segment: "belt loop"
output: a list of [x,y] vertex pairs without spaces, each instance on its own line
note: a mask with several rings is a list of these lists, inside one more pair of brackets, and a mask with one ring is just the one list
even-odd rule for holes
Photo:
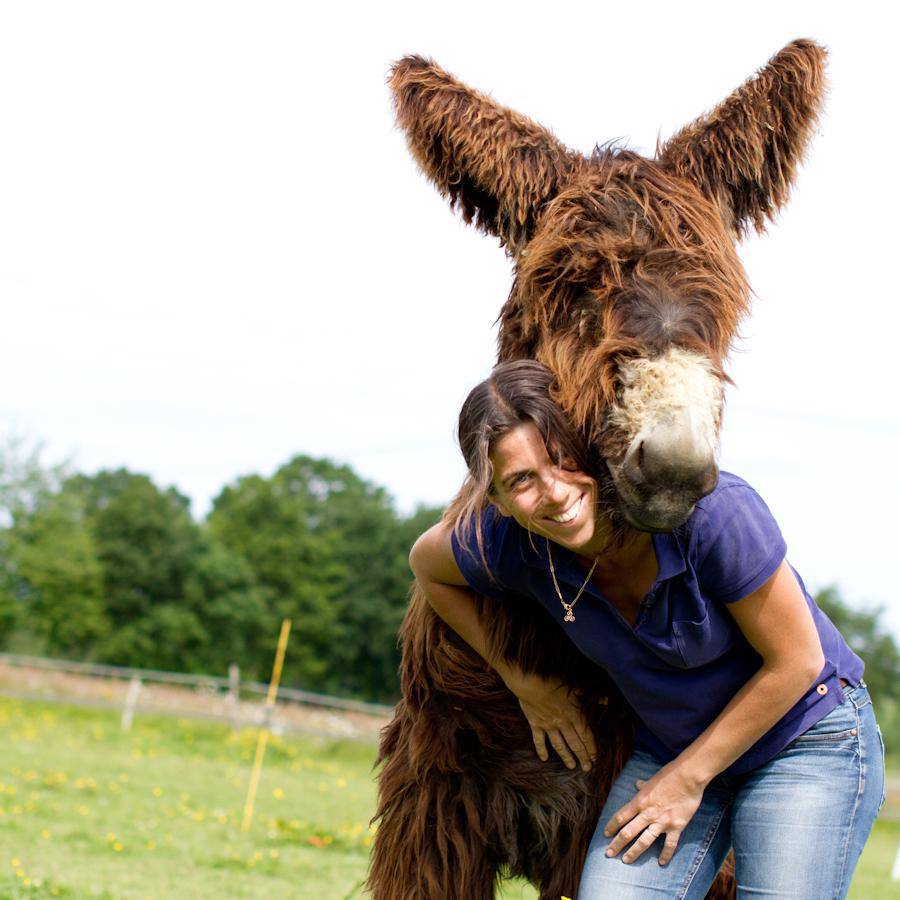
[[861,687],[865,689],[865,684],[862,680],[856,685],[848,685],[849,691],[848,699],[853,703],[854,707],[857,711],[861,708],[861,699],[857,692],[857,688]]

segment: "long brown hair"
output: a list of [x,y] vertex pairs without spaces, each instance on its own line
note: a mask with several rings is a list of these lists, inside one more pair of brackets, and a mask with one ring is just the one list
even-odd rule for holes
[[489,455],[497,441],[516,428],[530,422],[536,426],[551,456],[595,477],[595,465],[589,446],[553,398],[557,386],[553,375],[547,367],[533,360],[518,360],[498,364],[487,379],[477,385],[468,395],[461,409],[458,424],[458,440],[468,471],[460,494],[444,516],[451,521],[460,546],[468,548],[473,528],[481,561],[487,566],[481,529],[481,518],[493,495],[493,466]]

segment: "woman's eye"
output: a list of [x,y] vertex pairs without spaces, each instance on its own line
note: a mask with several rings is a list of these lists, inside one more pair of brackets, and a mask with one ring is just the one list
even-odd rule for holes
[[513,490],[514,489],[520,488],[526,484],[530,478],[530,474],[524,473],[517,476],[513,481],[511,486]]

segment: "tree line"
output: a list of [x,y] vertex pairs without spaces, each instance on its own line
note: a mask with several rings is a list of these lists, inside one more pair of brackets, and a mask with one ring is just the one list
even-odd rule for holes
[[[210,674],[223,673],[236,661],[248,678],[268,679],[281,620],[288,616],[296,622],[284,668],[284,683],[319,692],[390,703],[399,698],[397,633],[406,607],[409,584],[408,551],[417,536],[439,519],[441,509],[421,507],[408,517],[397,512],[387,491],[363,479],[348,466],[304,455],[294,456],[269,477],[249,474],[222,488],[202,522],[192,519],[188,498],[172,487],[160,488],[148,476],[125,469],[105,470],[90,475],[41,466],[38,455],[12,443],[0,448],[0,647],[8,650],[131,666]],[[881,610],[856,610],[847,605],[833,587],[814,597],[866,664],[866,678],[889,748],[900,748],[900,650],[881,624]]]
[[412,541],[441,516],[438,508],[419,508],[410,516],[399,515],[386,491],[362,479],[350,467],[302,455],[293,457],[269,477],[248,474],[222,489],[203,522],[192,519],[188,499],[174,488],[159,488],[148,476],[123,469],[87,475],[43,468],[35,455],[6,450],[0,458],[0,644],[8,650],[134,666],[201,673],[222,673],[236,661],[248,678],[268,679],[281,620],[288,616],[296,622],[283,672],[283,682],[315,691],[390,703],[399,697],[397,636],[411,579],[407,558]]

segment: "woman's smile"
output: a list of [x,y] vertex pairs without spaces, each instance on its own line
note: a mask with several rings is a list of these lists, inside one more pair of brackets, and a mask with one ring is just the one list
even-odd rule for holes
[[584,505],[585,493],[581,493],[568,508],[557,514],[547,515],[543,517],[546,520],[558,525],[570,525],[575,522],[581,512]]

